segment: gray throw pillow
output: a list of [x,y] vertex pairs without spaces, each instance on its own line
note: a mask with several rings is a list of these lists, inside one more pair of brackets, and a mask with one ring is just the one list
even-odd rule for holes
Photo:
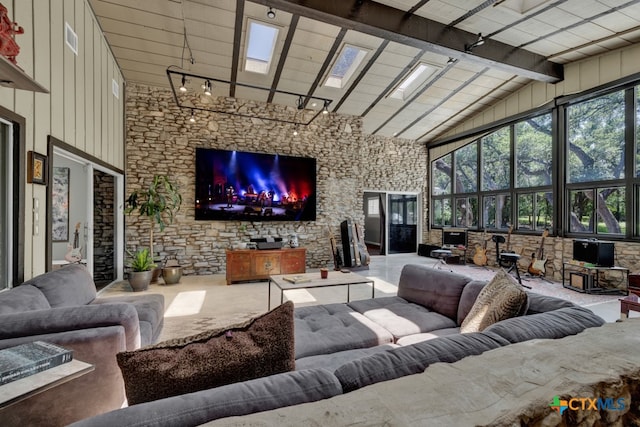
[[482,331],[489,326],[499,321],[523,314],[526,310],[527,302],[527,295],[523,287],[511,276],[501,269],[494,277],[480,292],[476,300],[469,313],[461,324],[460,333],[478,332]]
[[129,352],[117,353],[117,360],[124,379],[127,398],[130,405],[207,389],[294,370],[295,366],[293,322],[293,303],[289,301],[265,314],[243,323],[179,339],[175,339]]

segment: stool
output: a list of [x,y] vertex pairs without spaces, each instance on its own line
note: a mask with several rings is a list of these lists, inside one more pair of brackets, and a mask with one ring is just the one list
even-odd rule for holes
[[518,261],[521,257],[519,254],[513,253],[504,252],[499,254],[498,257],[499,261],[501,261],[501,265],[508,265],[507,273],[510,273],[515,270],[515,274],[514,274],[518,281],[522,286],[530,289],[530,286],[523,285],[517,265]]
[[[451,250],[441,249],[437,249],[430,252],[431,257],[439,259],[439,263],[434,264],[433,267],[434,269],[437,265],[440,269],[442,264],[446,265],[446,259],[452,256],[452,252]],[[452,271],[451,268],[450,271]]]

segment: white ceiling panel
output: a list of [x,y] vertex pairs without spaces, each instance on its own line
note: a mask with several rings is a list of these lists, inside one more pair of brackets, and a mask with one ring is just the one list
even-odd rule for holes
[[[232,69],[237,66],[236,82],[304,94],[313,93],[333,100],[332,108],[341,102],[338,113],[360,115],[369,110],[363,119],[364,132],[372,132],[388,121],[378,134],[391,135],[409,126],[402,134],[402,138],[438,137],[474,114],[531,82],[530,78],[493,66],[493,53],[503,60],[501,52],[494,52],[495,42],[476,47],[471,56],[459,55],[468,36],[460,33],[451,36],[461,44],[447,46],[459,51],[449,53],[461,59],[452,66],[447,66],[448,55],[425,51],[420,60],[446,70],[440,78],[433,77],[422,94],[405,101],[385,97],[394,81],[401,78],[421,49],[405,44],[404,28],[398,28],[395,36],[375,28],[381,17],[361,17],[371,24],[367,33],[346,29],[344,39],[336,43],[341,27],[328,13],[323,21],[300,15],[290,44],[284,44],[295,10],[277,9],[273,21],[266,17],[268,6],[244,0],[244,15],[236,17],[237,0],[89,0],[126,80],[167,87],[166,70],[167,66],[181,66],[195,74],[225,80],[233,78]],[[628,0],[568,0],[554,5],[553,1],[523,14],[507,8],[508,3],[495,6],[483,0],[429,0],[416,11],[417,15],[472,34],[481,33],[509,46],[508,60],[518,61],[519,48],[527,55],[536,54],[560,64],[579,60],[640,41],[640,3],[613,10],[627,4]],[[280,28],[268,74],[244,71],[246,27],[249,17]],[[345,43],[365,48],[370,51],[342,88],[323,87],[325,77],[336,56],[328,57],[333,46],[337,47],[336,54]],[[264,91],[238,86],[234,95],[238,98],[263,102],[269,95]],[[378,0],[382,4],[395,8],[401,14],[412,9],[419,0]],[[272,103],[294,109],[295,103],[290,96],[275,94]],[[220,96],[229,96],[229,85],[219,84],[213,91]],[[369,63],[385,38],[389,37],[387,46],[373,63]],[[200,82],[193,80],[188,85],[199,91]],[[241,39],[234,50],[237,33]],[[196,64],[188,62],[192,53]],[[537,14],[550,5],[550,10]],[[188,48],[184,45],[186,31]],[[277,70],[281,75],[275,80]],[[234,28],[239,21],[241,28]]]

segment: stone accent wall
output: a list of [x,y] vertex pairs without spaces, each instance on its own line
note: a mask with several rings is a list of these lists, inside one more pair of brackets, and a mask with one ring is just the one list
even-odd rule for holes
[[98,287],[112,282],[115,278],[114,251],[114,235],[115,217],[114,204],[115,186],[114,177],[105,173],[98,171],[94,171],[94,231],[93,240],[94,258],[93,277]]
[[[363,134],[361,118],[333,113],[318,118],[310,125],[300,127],[298,136],[293,136],[293,126],[271,121],[196,111],[197,123],[189,123],[190,111],[177,109],[170,90],[131,83],[127,88],[126,127],[127,134],[126,193],[148,184],[154,174],[166,174],[178,184],[185,201],[173,224],[154,236],[155,249],[163,255],[175,251],[185,274],[209,274],[225,272],[225,250],[254,237],[275,236],[286,238],[293,233],[298,235],[300,245],[307,249],[307,268],[314,268],[332,265],[328,236],[330,230],[339,237],[339,223],[348,218],[364,224],[363,203],[364,190],[400,191],[427,194],[426,146],[410,140],[375,137]],[[195,147],[201,147],[317,158],[317,221],[311,222],[195,221],[194,217]],[[217,102],[230,111],[252,111],[290,119],[293,108],[255,102],[237,101],[231,98],[218,98],[212,101],[203,96],[201,103]],[[126,246],[131,249],[148,244],[148,223],[133,215],[126,217]],[[423,197],[423,218],[426,218],[426,198]],[[428,230],[424,222],[421,230]]]

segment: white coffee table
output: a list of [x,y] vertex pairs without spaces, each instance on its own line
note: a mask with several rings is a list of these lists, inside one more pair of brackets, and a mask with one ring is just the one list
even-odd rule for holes
[[[270,311],[271,305],[271,283],[275,284],[280,290],[280,304],[282,304],[284,299],[284,291],[288,290],[318,288],[338,286],[347,286],[347,302],[350,302],[350,285],[362,284],[366,284],[370,283],[372,287],[372,298],[375,298],[375,284],[374,280],[351,272],[329,271],[327,279],[322,279],[319,272],[296,274],[273,275],[269,277],[268,298],[268,308]],[[294,277],[302,279],[299,283],[292,283],[284,278],[289,278]]]

